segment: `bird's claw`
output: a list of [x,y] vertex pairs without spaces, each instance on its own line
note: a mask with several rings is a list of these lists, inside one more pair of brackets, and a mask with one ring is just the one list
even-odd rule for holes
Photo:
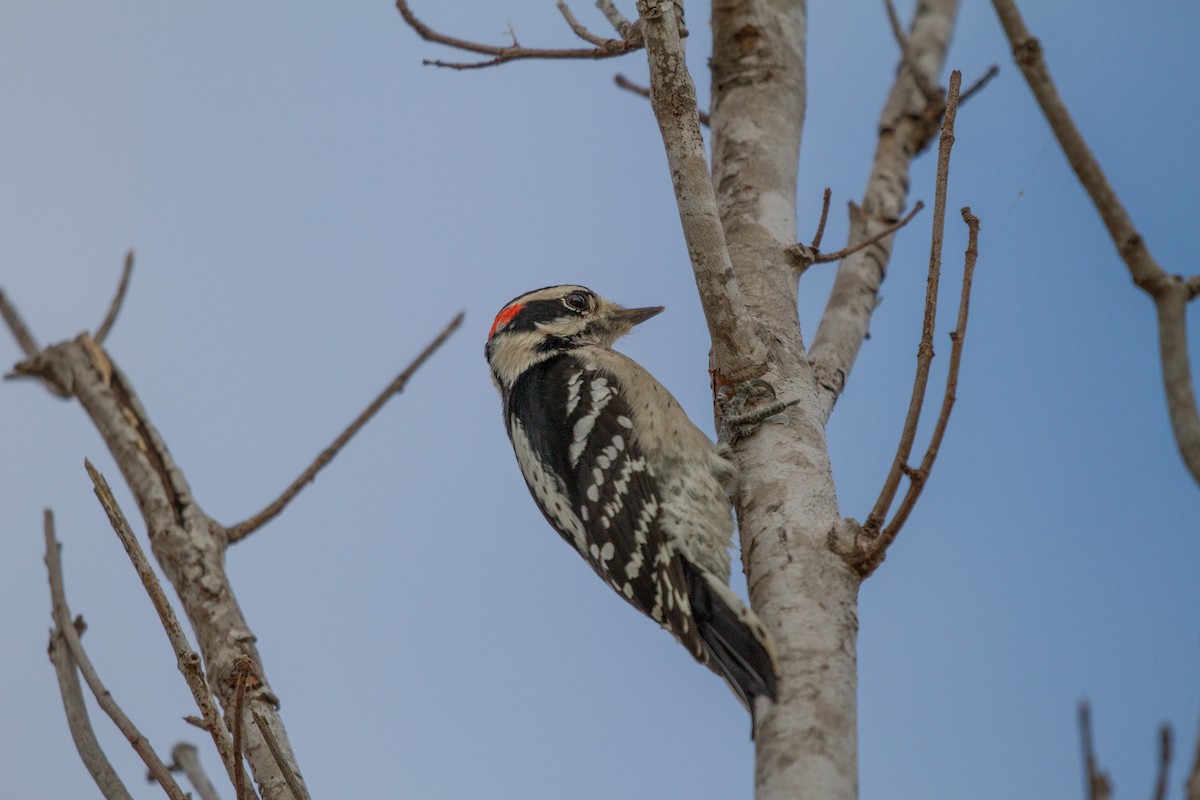
[[716,400],[720,421],[718,433],[718,444],[730,447],[739,440],[754,433],[760,426],[763,421],[783,411],[799,402],[799,398],[790,400],[773,402],[750,411],[745,410],[746,406],[755,400],[776,398],[775,388],[767,381],[760,379],[752,379],[733,386],[723,386],[717,391]]

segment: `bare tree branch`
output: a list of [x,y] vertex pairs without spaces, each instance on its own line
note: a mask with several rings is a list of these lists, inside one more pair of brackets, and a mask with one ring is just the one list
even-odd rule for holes
[[[519,45],[514,36],[512,45],[506,46],[489,45],[462,39],[437,32],[416,17],[405,0],[397,0],[397,8],[407,24],[425,40],[473,53],[492,56],[489,60],[477,62],[448,62],[437,60],[424,60],[423,64],[460,70],[488,67],[523,59],[585,59],[598,60],[622,55],[643,48],[642,42],[635,38],[598,40],[603,43],[591,49],[549,48],[526,48]],[[578,35],[581,27],[575,23],[571,25]],[[571,14],[568,9],[563,16]],[[571,15],[568,22],[574,19]]]
[[609,42],[613,40],[600,37],[593,33],[580,23],[564,0],[556,0],[558,9],[574,33],[582,39],[598,47],[607,47]]
[[52,615],[57,625],[51,630],[48,654],[55,669],[70,731],[81,760],[104,797],[110,800],[131,800],[131,796],[104,753],[97,740],[89,718],[76,666],[58,621],[62,617],[71,618],[66,606],[61,563],[61,546],[56,538],[52,512],[48,508],[44,512],[44,536],[47,550],[45,560],[50,576]]
[[818,233],[812,245],[795,244],[787,249],[787,255],[798,270],[803,271],[814,264],[836,262],[881,241],[909,223],[924,207],[923,201],[918,200],[911,210],[901,219],[870,237],[835,252],[824,254],[819,252],[819,238],[824,226],[826,205],[823,211]]
[[1049,74],[1040,42],[1029,32],[1013,0],[993,0],[993,5],[1013,50],[1014,57],[1071,166],[1095,206],[1134,282],[1152,298],[1156,307],[1165,393],[1175,440],[1187,468],[1196,482],[1200,485],[1200,419],[1190,369],[1186,328],[1186,303],[1196,295],[1193,287],[1200,276],[1189,278],[1167,274],[1153,257],[1071,117]]
[[[933,344],[949,164],[961,74],[956,70],[951,76],[947,108],[940,145],[933,229],[925,314],[913,392],[897,453],[875,506],[861,527],[856,530],[854,545],[845,555],[849,564],[865,578],[870,576],[885,558],[887,550],[895,540],[923,491],[937,457],[956,398],[958,377],[969,314],[969,303],[978,251],[979,219],[964,207],[961,214],[968,227],[968,244],[965,255],[962,287],[956,327],[951,334],[952,348],[942,403],[929,444],[917,469],[909,466],[908,459],[920,420],[930,364],[934,355]],[[902,475],[910,479],[907,491],[891,521],[883,528],[884,521],[894,499]]]
[[[16,341],[27,359],[31,359],[39,353],[40,349],[25,323],[2,290],[0,293],[0,312]],[[56,383],[48,380],[42,380],[43,385],[53,394],[61,398],[67,398],[71,395]],[[15,370],[5,375],[5,379],[25,377]]]
[[686,66],[675,5],[671,0],[639,0],[638,5],[650,69],[651,102],[663,139],[682,226],[713,345],[712,362],[717,382],[737,383],[761,375],[766,369],[766,352],[756,325],[748,313],[734,272],[717,206],[705,145],[700,132],[695,89]]
[[172,607],[106,480],[86,458],[85,467],[94,485],[94,491],[127,553],[158,615],[176,656],[178,668],[183,675],[232,781],[236,781],[236,774],[240,766],[234,761],[232,742],[227,728],[218,713],[204,675],[199,654],[192,650]]
[[1093,746],[1092,729],[1089,704],[1083,700],[1078,706],[1078,719],[1083,757],[1088,800],[1110,800],[1112,792],[1110,779],[1099,766]]
[[831,204],[832,191],[830,187],[825,187],[823,193],[822,208],[817,228],[810,245],[811,250],[818,252],[823,239],[825,229]]
[[[621,88],[648,99],[652,94],[648,88],[635,83],[619,72],[614,77],[614,83]],[[701,109],[697,109],[697,114],[700,124],[706,127],[710,126],[709,114]]]
[[309,795],[304,785],[299,782],[298,777],[290,767],[288,760],[266,719],[257,712],[252,712],[255,723],[267,745],[291,791],[293,796],[297,800],[309,800]]
[[[101,681],[82,645],[66,600],[59,545],[55,536],[52,519],[48,513],[45,519],[46,561],[50,581],[53,610],[56,626],[55,635],[60,636],[65,643],[72,659],[101,707],[110,717],[146,765],[152,775],[172,800],[185,800],[185,795],[148,741],[127,716]],[[96,772],[92,772],[94,763],[87,766],[106,797],[128,797],[128,793],[109,767],[105,783],[101,783]],[[110,796],[107,792],[115,786],[119,787]]]
[[[233,752],[237,763],[240,767],[243,757],[243,731],[245,722],[244,711],[245,696],[247,681],[251,671],[251,663],[249,658],[243,656],[238,659],[237,666],[237,677],[233,715]],[[234,776],[235,797],[239,800],[247,800],[248,795],[244,771],[239,768]]]
[[856,537],[864,535],[877,537],[866,545],[858,540],[859,549],[851,563],[866,579],[883,561],[887,550],[895,540],[923,491],[939,451],[956,397],[958,377],[969,312],[969,302],[978,250],[979,219],[971,213],[969,207],[964,207],[961,212],[969,230],[969,241],[965,258],[962,288],[956,329],[951,333],[952,347],[941,409],[928,446],[919,467],[914,470],[905,465],[903,469],[910,482],[907,491],[890,523],[881,531],[863,526],[856,531]]
[[127,252],[120,281],[115,295],[112,300],[105,318],[97,329],[93,338],[99,343],[104,342],[121,309],[128,287],[134,263],[134,252],[131,248]]
[[951,75],[949,101],[940,139],[931,245],[924,318],[917,360],[917,368],[909,406],[898,449],[878,500],[863,525],[864,534],[870,538],[880,529],[898,490],[915,438],[922,410],[930,366],[933,356],[933,336],[935,328],[945,216],[946,197],[951,150],[954,142],[954,126],[957,108],[957,97],[962,74],[955,70]]
[[992,64],[985,72],[985,73],[960,94],[959,104],[963,105],[975,95],[979,93],[993,79],[999,74],[999,69],[998,65]]
[[[958,9],[958,0],[918,0],[907,40],[912,58],[909,62],[911,69],[899,69],[879,121],[879,137],[871,172],[861,206],[852,206],[849,244],[866,240],[901,217],[905,205],[911,161],[937,133],[943,109],[940,103],[931,104],[917,87],[912,72],[917,71],[932,83],[940,74]],[[877,243],[842,260],[823,315],[808,352],[818,387],[824,415],[827,420],[843,389],[868,330],[891,254],[891,238],[886,236]]]
[[1159,760],[1153,800],[1166,800],[1169,771],[1172,754],[1172,732],[1169,725],[1164,724],[1160,727],[1159,736]]
[[[15,367],[16,374],[43,378],[77,398],[102,436],[139,504],[156,557],[180,598],[201,649],[209,686],[216,692],[226,710],[232,707],[235,659],[243,653],[255,661],[255,675],[259,682],[248,701],[267,718],[280,748],[292,759],[276,697],[268,685],[253,635],[242,613],[224,569],[225,531],[195,503],[185,478],[147,414],[128,380],[102,347],[86,333],[71,341],[49,346]],[[254,730],[248,738],[247,757],[265,800],[281,800],[290,790],[263,738]]]
[[189,743],[181,742],[172,749],[171,753],[175,766],[182,770],[202,800],[220,800],[220,796],[206,774],[200,761],[197,748]]
[[27,358],[35,355],[40,349],[36,343],[23,320],[2,291],[0,291],[0,312],[19,346]]
[[436,351],[462,323],[465,312],[460,312],[418,355],[356,418],[301,474],[278,498],[251,518],[232,526],[228,530],[228,542],[233,543],[241,540],[276,517],[306,485],[314,480],[318,472],[327,465],[359,430],[384,406],[390,398],[402,392],[410,378]]
[[925,98],[928,104],[942,104],[942,94],[940,90],[931,79],[917,68],[915,58],[910,48],[908,37],[904,33],[900,19],[892,0],[884,0],[892,32],[901,52],[903,66],[908,69],[917,87]]
[[630,31],[634,24],[622,14],[611,0],[596,0],[595,5],[605,16],[614,29],[622,38],[626,39],[630,38]]

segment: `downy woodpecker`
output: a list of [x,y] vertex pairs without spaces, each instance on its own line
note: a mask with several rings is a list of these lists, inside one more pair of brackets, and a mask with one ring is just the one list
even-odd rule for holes
[[535,290],[514,299],[500,310],[489,331],[485,354],[502,399],[504,420],[523,477],[548,522],[620,596],[674,635],[697,660],[722,676],[751,712],[757,695],[774,699],[777,669],[771,638],[760,619],[729,587],[733,522],[728,492],[736,483],[736,466],[690,421],[672,394],[636,362],[612,349],[613,343],[636,325],[662,312],[662,306],[625,309],[579,285],[562,285]]

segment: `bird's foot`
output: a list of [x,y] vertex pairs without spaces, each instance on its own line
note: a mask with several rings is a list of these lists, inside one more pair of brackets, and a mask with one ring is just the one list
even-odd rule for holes
[[739,440],[753,434],[764,420],[776,415],[799,402],[800,398],[782,401],[776,401],[746,412],[746,406],[761,400],[774,400],[776,393],[774,387],[763,379],[753,379],[733,386],[723,386],[718,390],[716,398],[719,416],[718,445],[731,447]]

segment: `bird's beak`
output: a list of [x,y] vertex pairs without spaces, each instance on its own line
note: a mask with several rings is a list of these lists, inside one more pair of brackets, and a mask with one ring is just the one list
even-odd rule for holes
[[666,309],[662,306],[648,307],[627,309],[622,308],[614,312],[612,316],[613,320],[618,326],[627,330],[655,316]]

